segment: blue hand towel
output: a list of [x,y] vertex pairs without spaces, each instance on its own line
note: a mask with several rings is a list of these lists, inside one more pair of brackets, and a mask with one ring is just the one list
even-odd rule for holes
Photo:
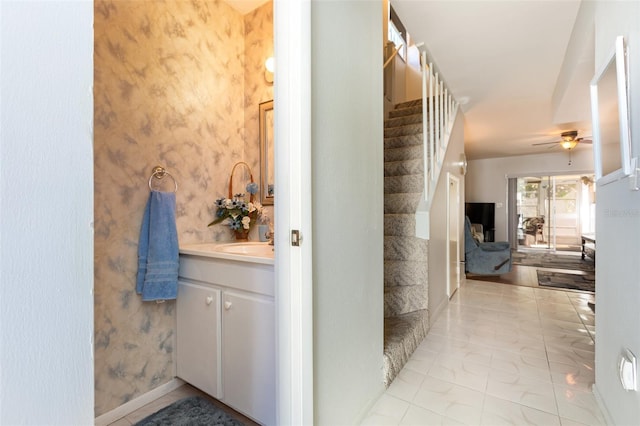
[[179,260],[177,231],[175,217],[175,193],[152,191],[145,208],[140,234],[138,250],[138,270],[136,282],[136,292],[142,295],[142,301],[164,300],[175,299],[177,295],[177,287]]

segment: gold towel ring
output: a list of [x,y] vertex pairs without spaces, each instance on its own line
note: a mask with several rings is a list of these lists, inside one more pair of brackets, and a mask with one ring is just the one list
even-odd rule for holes
[[150,191],[154,191],[152,184],[153,178],[160,180],[166,176],[168,176],[173,180],[174,184],[174,192],[177,192],[178,186],[177,182],[173,176],[161,166],[156,166],[152,169],[152,173],[149,179],[148,184]]

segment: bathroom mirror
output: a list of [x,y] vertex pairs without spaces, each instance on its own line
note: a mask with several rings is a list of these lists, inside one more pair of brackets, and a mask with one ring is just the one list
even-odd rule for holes
[[615,39],[615,44],[596,73],[591,83],[590,91],[591,95],[592,124],[594,147],[594,165],[596,177],[600,185],[609,183],[631,174],[632,169],[631,164],[630,141],[625,53],[623,36],[619,36]]
[[274,205],[274,185],[275,181],[274,162],[274,132],[273,128],[274,120],[274,116],[273,101],[269,101],[259,104],[259,127],[260,149],[260,180],[261,203],[264,205]]

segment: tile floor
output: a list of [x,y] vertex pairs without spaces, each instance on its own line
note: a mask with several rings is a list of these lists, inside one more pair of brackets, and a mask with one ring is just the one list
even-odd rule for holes
[[[428,335],[395,380],[370,411],[362,425],[557,425],[568,426],[605,424],[591,390],[594,379],[594,352],[595,316],[587,305],[593,295],[578,292],[546,289],[536,286],[520,286],[467,279],[465,284],[454,294],[449,305],[434,323]],[[520,274],[531,274],[523,269]]]

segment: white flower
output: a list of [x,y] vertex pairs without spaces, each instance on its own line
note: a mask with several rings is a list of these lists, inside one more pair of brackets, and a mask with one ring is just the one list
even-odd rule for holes
[[242,222],[244,230],[245,229],[250,229],[250,224],[251,218],[247,216],[246,216],[242,218]]
[[225,202],[225,207],[228,209],[232,208],[232,203],[234,202],[230,199],[226,199]]
[[260,203],[256,202],[249,202],[247,208],[248,206],[249,213],[256,211],[260,214],[262,211],[262,206]]

